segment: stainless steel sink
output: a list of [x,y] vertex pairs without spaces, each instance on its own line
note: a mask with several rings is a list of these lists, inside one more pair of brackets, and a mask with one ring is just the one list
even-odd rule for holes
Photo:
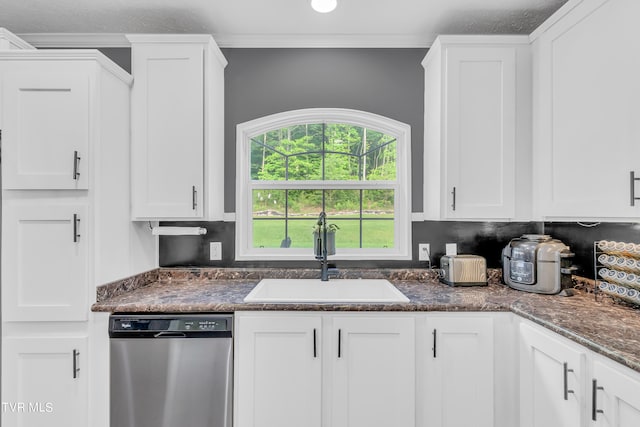
[[262,279],[243,301],[250,303],[406,303],[410,300],[386,279],[333,279],[323,282],[318,279]]

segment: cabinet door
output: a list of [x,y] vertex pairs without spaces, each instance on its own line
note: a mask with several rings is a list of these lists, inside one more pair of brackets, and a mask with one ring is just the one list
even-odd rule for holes
[[584,404],[583,387],[585,375],[585,353],[573,346],[555,337],[550,332],[522,323],[520,327],[520,423],[521,427],[546,427],[551,426],[578,427],[582,425],[582,408]]
[[636,427],[640,425],[640,375],[622,366],[615,366],[611,361],[602,361],[596,358],[593,363],[593,381],[591,385],[592,398],[590,410],[592,425],[606,427]]
[[533,89],[539,99],[533,104],[536,120],[534,131],[535,163],[534,181],[541,217],[606,218],[637,218],[640,214],[640,202],[631,207],[631,186],[636,196],[640,198],[640,184],[633,184],[629,178],[632,170],[640,177],[640,103],[640,61],[637,56],[628,53],[640,51],[640,31],[636,17],[640,15],[640,3],[635,0],[592,0],[583,2],[538,38],[534,44],[536,70],[538,87]]
[[201,218],[203,213],[204,133],[204,78],[203,61],[204,49],[202,45],[183,44],[157,45],[133,44],[132,65],[135,80],[132,92],[132,148],[133,216],[137,218]]
[[82,204],[65,205],[42,202],[35,204],[24,204],[20,202],[7,203],[3,210],[2,263],[2,315],[4,321],[78,321],[87,319],[87,293],[90,286],[87,267],[88,259],[87,255],[89,244],[87,206]]
[[89,77],[85,74],[75,72],[70,64],[51,64],[46,66],[46,73],[32,71],[36,64],[31,67],[23,64],[21,71],[8,71],[4,74],[2,84],[2,124],[3,177],[2,184],[4,189],[88,189],[88,166],[89,158],[88,145],[90,137],[89,122],[90,101],[89,96]]
[[494,426],[494,398],[493,319],[482,317],[478,318],[470,317],[443,316],[427,318],[427,324],[429,347],[430,351],[426,361],[426,399],[423,403],[427,424],[432,427],[458,427],[462,426],[489,427]]
[[2,424],[7,426],[22,427],[49,427],[53,426],[84,427],[88,426],[87,409],[87,337],[33,337],[31,338],[3,338]]
[[333,318],[332,339],[333,376],[331,399],[332,427],[415,427],[415,319],[410,317],[354,316]]
[[513,47],[458,46],[448,48],[446,55],[445,92],[446,93],[445,112],[446,165],[445,206],[448,218],[513,218],[515,214],[515,190],[516,92],[516,51]]
[[240,313],[236,314],[235,334],[235,402],[234,423],[235,427],[318,427],[322,426],[321,407],[322,403],[321,380],[322,371],[320,334],[321,330],[321,318],[317,316],[294,315],[264,316],[244,315]]

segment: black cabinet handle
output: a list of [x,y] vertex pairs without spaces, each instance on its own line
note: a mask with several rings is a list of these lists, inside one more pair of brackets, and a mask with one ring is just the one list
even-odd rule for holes
[[456,209],[456,187],[454,186],[451,193],[452,195],[452,210],[455,211]]
[[341,344],[342,338],[341,329],[338,329],[338,358],[341,358]]
[[78,366],[78,360],[80,353],[78,350],[74,349],[73,352],[73,377],[74,379],[78,378],[78,372],[81,370]]
[[316,358],[317,356],[317,333],[315,327],[313,330],[313,357]]
[[635,206],[635,202],[636,200],[640,200],[640,197],[636,197],[635,194],[635,183],[636,181],[640,181],[640,178],[635,177],[635,173],[634,171],[630,171],[630,206]]
[[197,193],[196,186],[192,186],[192,209],[195,210],[197,209]]
[[597,384],[597,380],[593,378],[592,383],[592,419],[593,421],[597,421],[597,414],[601,414],[605,412],[601,409],[597,409],[597,391],[600,390],[604,390],[603,386],[598,386]]
[[435,328],[432,333],[433,335],[433,348],[432,346],[433,354],[433,358],[436,358],[437,356],[437,332]]
[[78,242],[81,236],[78,231],[78,227],[80,220],[78,216],[78,214],[74,214],[73,217],[73,242],[76,243]]
[[564,391],[563,389],[564,395],[564,400],[568,400],[568,396],[571,392],[572,395],[575,391],[573,390],[568,389],[568,373],[570,372],[574,372],[574,370],[568,368],[568,363],[564,361],[563,368],[563,375]]
[[81,159],[82,158],[78,155],[78,151],[74,151],[73,166],[73,178],[74,180],[78,180],[80,176],[79,167],[79,163]]

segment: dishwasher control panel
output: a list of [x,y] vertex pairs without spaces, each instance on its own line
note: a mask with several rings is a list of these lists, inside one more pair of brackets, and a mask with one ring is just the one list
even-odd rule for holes
[[193,337],[205,335],[210,336],[231,336],[233,315],[207,315],[177,316],[173,317],[169,315],[111,315],[109,331],[111,337],[165,337],[169,336],[178,337]]

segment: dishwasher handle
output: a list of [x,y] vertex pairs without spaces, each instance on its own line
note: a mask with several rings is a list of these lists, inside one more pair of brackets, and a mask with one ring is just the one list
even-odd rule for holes
[[187,336],[184,332],[172,331],[162,331],[153,335],[154,338],[186,338]]

